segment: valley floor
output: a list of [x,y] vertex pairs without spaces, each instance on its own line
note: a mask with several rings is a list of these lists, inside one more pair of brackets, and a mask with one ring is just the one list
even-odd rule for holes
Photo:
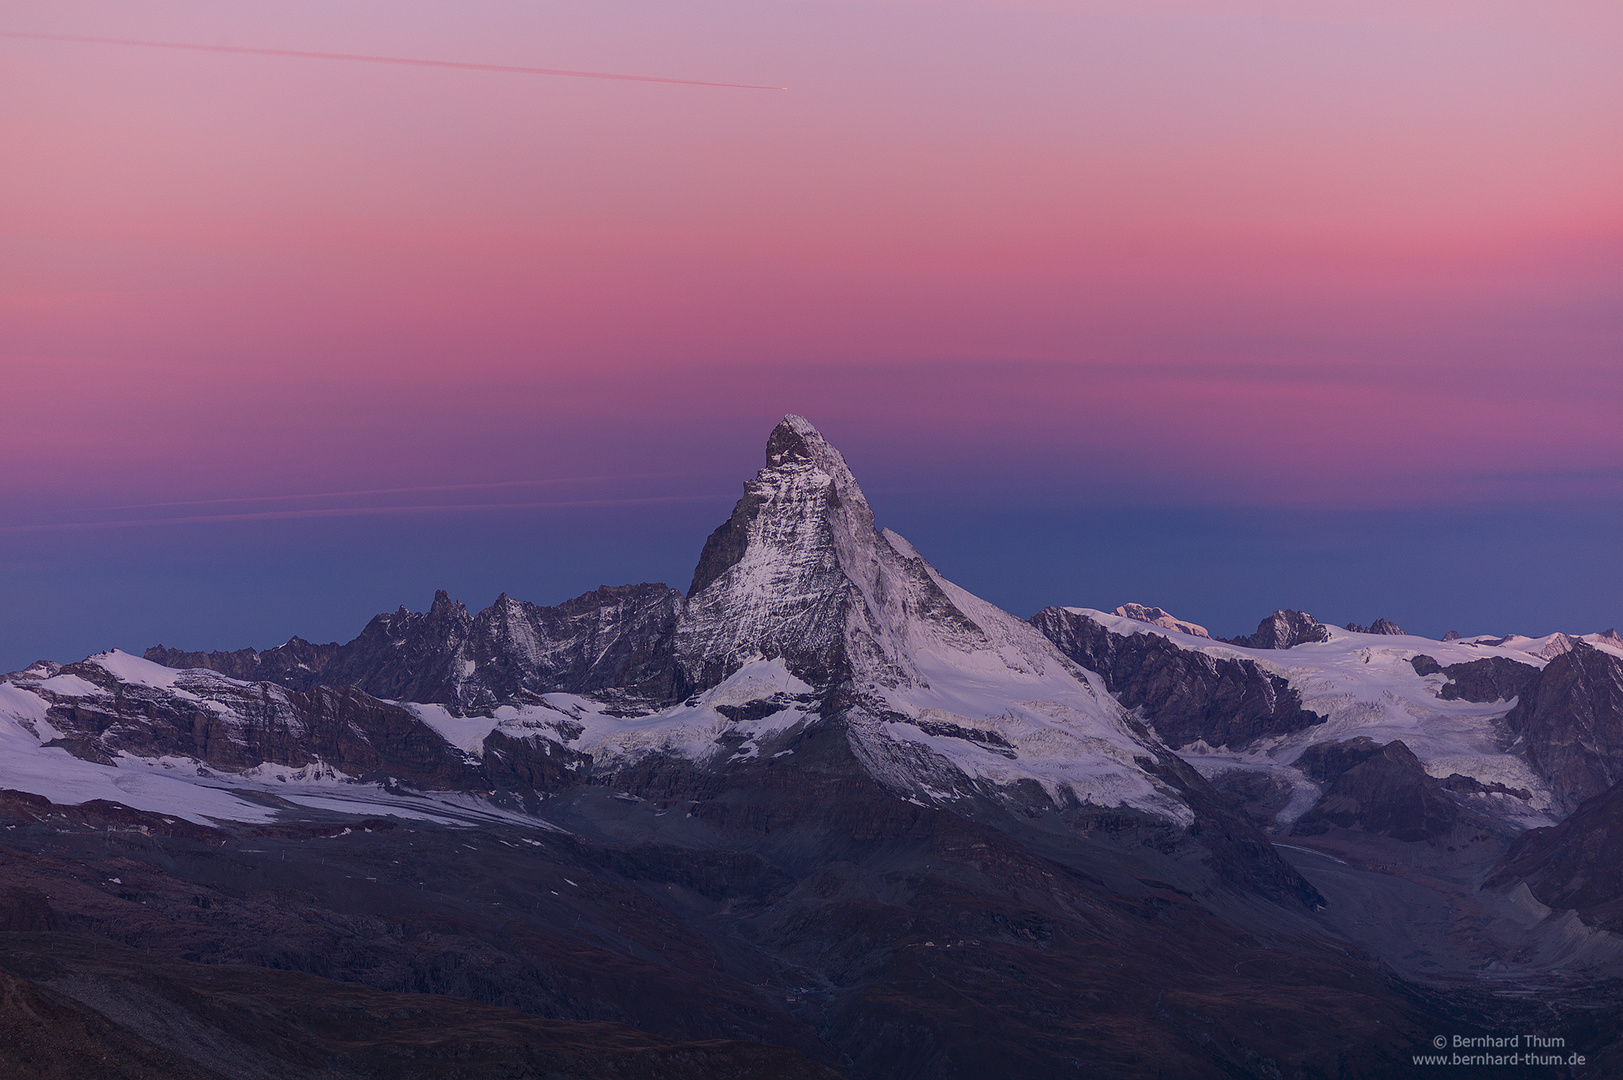
[[[1470,893],[1468,876],[1438,877],[1401,845],[1348,835],[1292,840],[1282,850],[1327,897],[1327,908],[1273,934],[1236,935],[1163,880],[1132,880],[1135,864],[1097,848],[1096,877],[1028,853],[1016,843],[988,851],[991,831],[924,812],[802,880],[747,852],[596,839],[509,824],[455,825],[318,812],[220,831],[104,807],[52,807],[10,796],[0,831],[0,978],[4,986],[0,1075],[155,1077],[851,1077],[1086,1076],[1090,1077],[1407,1076],[1434,1032],[1558,1031],[1599,1069],[1538,1075],[1617,1075],[1619,987],[1556,977],[1553,954],[1518,955],[1510,927],[1539,913],[1501,910]],[[659,805],[595,792],[638,834]],[[666,811],[672,841],[699,838],[686,814]],[[1234,908],[1231,924],[1266,917]],[[606,821],[603,806],[574,809]]]

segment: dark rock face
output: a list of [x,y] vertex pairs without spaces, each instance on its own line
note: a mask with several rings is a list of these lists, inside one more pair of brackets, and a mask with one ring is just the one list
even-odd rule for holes
[[1484,703],[1518,698],[1538,683],[1542,673],[1537,667],[1496,656],[1437,669],[1446,674],[1449,680],[1438,693],[1444,700],[1461,700]]
[[[143,757],[186,756],[218,770],[235,772],[267,763],[298,769],[321,762],[349,775],[363,777],[385,774],[423,787],[456,790],[481,786],[476,769],[430,727],[403,708],[373,698],[351,687],[319,687],[304,693],[268,683],[242,684],[202,675],[183,684],[184,693],[117,680],[97,664],[86,662],[61,669],[110,691],[103,695],[56,695],[45,689],[39,692],[50,704],[46,718],[64,734],[63,745],[77,756],[111,765],[113,754],[121,751]],[[228,719],[208,705],[217,703],[229,710]]]
[[604,587],[554,607],[541,607],[504,596],[475,616],[441,590],[425,614],[401,610],[375,617],[357,638],[345,645],[314,645],[297,638],[265,652],[189,653],[157,646],[147,650],[146,658],[173,668],[209,668],[238,679],[273,682],[302,691],[318,686],[355,686],[378,698],[443,704],[459,710],[488,708],[496,704],[533,701],[546,692],[589,692],[616,688],[661,701],[675,692],[675,667],[671,644],[681,605],[681,595],[661,584]]
[[676,655],[685,687],[703,690],[723,680],[750,658],[782,659],[793,674],[815,685],[830,685],[848,678],[897,686],[917,678],[896,636],[901,625],[917,626],[957,647],[994,649],[980,626],[956,607],[923,559],[898,535],[877,532],[874,515],[842,455],[803,417],[789,416],[775,428],[768,442],[765,467],[748,481],[731,517],[707,540],[676,634]]
[[1157,633],[1116,634],[1087,616],[1061,608],[1047,608],[1030,620],[1068,658],[1104,677],[1107,688],[1129,709],[1143,709],[1146,722],[1160,737],[1175,747],[1202,740],[1213,746],[1241,746],[1261,736],[1299,730],[1323,722],[1324,717],[1304,709],[1299,695],[1286,682],[1250,661],[1214,658],[1199,652],[1184,650]]
[[1434,657],[1422,654],[1411,658],[1410,662],[1417,675],[1422,677],[1432,674],[1443,673],[1443,668]]
[[1408,843],[1448,836],[1460,822],[1464,811],[1431,776],[1401,740],[1380,745],[1364,736],[1344,742],[1315,744],[1296,763],[1308,776],[1330,785],[1322,800],[1292,825],[1293,835],[1314,836],[1335,827],[1383,834]]
[[1354,623],[1348,623],[1345,628],[1349,631],[1357,633],[1399,636],[1406,633],[1401,627],[1383,618],[1379,618],[1369,626],[1364,626]]
[[1274,772],[1261,770],[1232,769],[1213,776],[1210,781],[1215,789],[1238,803],[1242,813],[1262,830],[1271,831],[1276,828],[1279,815],[1291,804],[1296,788],[1284,777]]
[[736,505],[730,518],[711,533],[702,549],[687,595],[689,599],[718,578],[742,559],[748,543],[748,527],[760,508],[760,499],[747,492]]
[[1505,887],[1523,879],[1537,900],[1556,910],[1576,910],[1586,923],[1616,932],[1623,932],[1623,784],[1584,802],[1572,815],[1554,827],[1529,830],[1513,843],[1487,884]]
[[206,668],[243,681],[268,681],[303,690],[319,684],[320,673],[336,658],[344,647],[336,643],[317,645],[295,636],[282,645],[263,651],[248,648],[227,652],[188,652],[159,645],[146,649],[145,658],[172,668]]
[[[404,707],[375,699],[353,687],[317,687],[305,693],[270,683],[241,684],[198,672],[178,677],[179,694],[170,689],[119,681],[95,663],[86,662],[61,669],[107,689],[108,694],[60,696],[43,689],[37,691],[49,704],[47,718],[64,736],[54,742],[83,759],[114,767],[116,754],[189,757],[220,772],[238,772],[268,763],[295,769],[318,766],[369,781],[400,781],[423,790],[509,792],[531,805],[538,794],[583,782],[592,759],[538,733],[522,737],[494,729],[487,735],[479,758],[463,754]],[[574,723],[561,713],[553,726],[568,730]]]
[[1254,634],[1226,640],[1231,644],[1253,649],[1288,649],[1300,644],[1325,641],[1329,638],[1328,630],[1310,614],[1291,610],[1280,610],[1262,620]]
[[1297,768],[1310,778],[1324,784],[1334,784],[1342,775],[1380,753],[1384,746],[1369,738],[1360,736],[1356,738],[1339,742],[1332,741],[1315,744],[1306,748],[1294,763]]
[[1498,794],[1507,795],[1524,801],[1531,798],[1531,791],[1525,788],[1516,788],[1497,781],[1482,781],[1476,778],[1458,773],[1453,773],[1439,782],[1447,790],[1464,794]]
[[1505,718],[1506,725],[1522,739],[1528,761],[1569,807],[1611,789],[1623,776],[1623,659],[1582,642],[1575,642],[1572,649],[1550,661],[1536,680],[1524,688],[1514,709]]

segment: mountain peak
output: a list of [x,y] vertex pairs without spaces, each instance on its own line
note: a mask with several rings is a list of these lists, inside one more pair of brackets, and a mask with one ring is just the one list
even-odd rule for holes
[[812,461],[816,453],[815,448],[837,454],[810,422],[803,417],[790,413],[771,431],[766,448],[766,467],[775,468],[789,461]]
[[[789,413],[771,432],[766,445],[766,467],[745,485],[745,491],[729,519],[710,534],[703,548],[687,595],[690,600],[743,561],[750,544],[751,525],[769,505],[774,518],[783,522],[777,533],[802,532],[823,518],[825,510],[840,510],[843,516],[853,516],[859,532],[873,533],[873,515],[856,480],[839,451],[804,417]],[[757,549],[765,538],[758,536]]]
[[1329,640],[1329,631],[1310,614],[1294,610],[1282,609],[1262,619],[1255,634],[1229,639],[1230,643],[1253,649],[1288,649],[1301,644],[1321,642]]
[[749,481],[730,518],[711,534],[701,555],[678,636],[679,661],[694,688],[715,685],[753,657],[785,658],[791,671],[811,684],[826,684],[857,673],[894,686],[917,678],[905,641],[928,623],[966,647],[979,648],[989,644],[982,627],[953,603],[914,548],[895,534],[877,532],[873,512],[842,455],[805,418],[790,414],[772,431],[767,443],[766,466]]
[[709,686],[737,668],[746,654],[799,657],[805,673],[826,676],[840,663],[847,615],[858,596],[845,571],[875,562],[873,551],[880,543],[871,509],[842,455],[805,418],[789,414],[774,428],[766,443],[766,465],[748,482],[729,519],[713,531],[703,547],[690,588],[680,650],[695,686]]
[[453,600],[445,590],[441,589],[436,591],[433,601],[427,614],[430,619],[466,619],[468,615],[467,609],[461,601]]
[[1211,638],[1210,633],[1205,627],[1176,618],[1161,608],[1142,605],[1137,603],[1129,603],[1115,608],[1114,615],[1180,632],[1196,637]]

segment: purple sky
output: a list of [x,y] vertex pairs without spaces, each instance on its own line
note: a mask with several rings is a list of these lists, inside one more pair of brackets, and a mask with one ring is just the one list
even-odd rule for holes
[[0,667],[112,645],[266,646],[290,634],[349,636],[370,614],[456,583],[478,605],[501,590],[547,602],[609,580],[683,577],[782,412],[804,412],[847,451],[881,513],[965,585],[1026,614],[1045,603],[1154,602],[1232,633],[1284,602],[1344,620],[1386,615],[1436,630],[1588,631],[1622,620],[1615,525],[1623,506],[1623,64],[1623,9],[1614,3],[1433,0],[898,2],[278,3],[18,1],[0,31],[397,57],[785,86],[763,91],[0,37],[0,374],[8,399],[0,436]]

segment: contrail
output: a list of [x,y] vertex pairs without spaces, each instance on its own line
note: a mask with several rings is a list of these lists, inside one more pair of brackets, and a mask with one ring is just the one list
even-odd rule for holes
[[264,502],[275,502],[414,493],[431,493],[561,485],[577,483],[651,479],[685,478],[709,474],[685,472],[681,473],[626,474],[450,484],[306,493],[243,496],[116,505],[92,508],[91,511],[152,509]]
[[153,48],[402,65],[552,76],[758,90],[787,90],[783,87],[622,74],[426,59],[203,44],[10,31],[0,31],[2,38],[129,46]]
[[283,510],[177,517],[163,517],[83,522],[64,522],[0,526],[0,533],[7,534],[110,529],[134,527],[372,516],[395,516],[421,514],[628,507],[716,501],[710,496],[659,496],[641,498],[597,499],[543,502],[523,502],[468,504],[436,504],[405,506],[365,506]]

